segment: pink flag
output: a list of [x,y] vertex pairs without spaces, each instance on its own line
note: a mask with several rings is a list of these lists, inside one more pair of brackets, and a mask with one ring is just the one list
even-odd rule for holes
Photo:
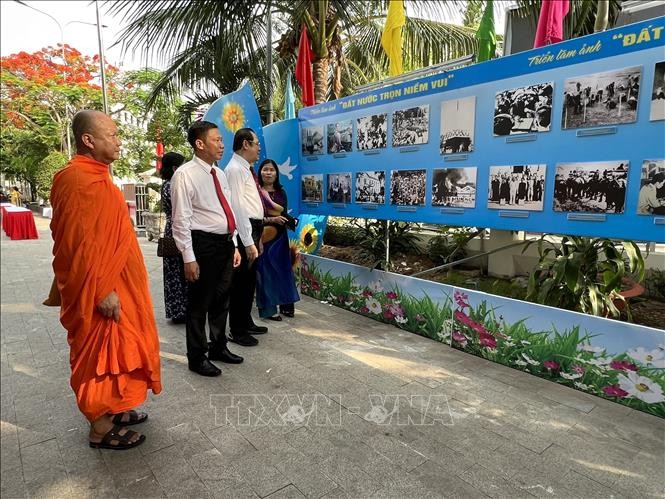
[[534,44],[534,48],[556,43],[561,42],[564,38],[564,19],[569,11],[569,0],[542,0],[541,9]]

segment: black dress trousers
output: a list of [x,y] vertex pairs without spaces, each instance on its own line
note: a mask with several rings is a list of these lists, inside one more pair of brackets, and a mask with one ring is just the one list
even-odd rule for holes
[[[238,248],[241,255],[241,263],[235,270],[233,274],[232,292],[230,301],[229,320],[230,331],[232,335],[240,335],[247,334],[247,328],[254,326],[251,311],[256,289],[256,260],[249,267],[245,250],[240,240]],[[250,219],[252,227],[252,238],[258,251],[258,249],[263,229],[263,220]]]
[[229,306],[229,294],[233,277],[233,257],[235,249],[231,235],[222,235],[193,230],[192,235],[193,249],[199,268],[199,279],[188,286],[188,295],[186,333],[187,352],[188,360],[192,363],[197,363],[204,359],[208,350],[208,341],[205,328],[207,319],[209,325],[211,348],[223,348],[226,344],[225,330]]

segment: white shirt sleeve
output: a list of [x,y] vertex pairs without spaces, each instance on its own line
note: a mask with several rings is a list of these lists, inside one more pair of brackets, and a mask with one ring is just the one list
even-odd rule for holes
[[[248,247],[255,244],[252,238],[252,230],[249,216],[244,207],[243,196],[244,198],[245,181],[241,168],[237,165],[229,164],[225,170],[226,177],[228,181],[231,194],[230,200],[233,212],[236,217],[236,223],[239,236],[244,246]],[[246,172],[249,176],[249,171]]]
[[172,177],[171,186],[172,208],[172,231],[175,242],[182,255],[184,264],[196,261],[193,249],[191,234],[191,226],[192,208],[189,182],[187,176],[176,171]]

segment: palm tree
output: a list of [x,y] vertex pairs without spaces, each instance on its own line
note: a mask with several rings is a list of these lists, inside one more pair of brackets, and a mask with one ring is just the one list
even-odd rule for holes
[[[162,79],[155,89],[156,93],[180,92],[186,88],[195,93],[194,101],[209,101],[217,94],[227,93],[235,89],[243,79],[249,78],[259,95],[259,103],[264,104],[269,93],[268,71],[272,72],[275,81],[282,81],[287,70],[293,67],[301,26],[307,25],[314,55],[313,66],[316,102],[323,102],[332,96],[339,97],[352,93],[356,86],[387,76],[388,61],[379,43],[388,3],[384,0],[259,0],[250,2],[245,0],[158,0],[151,2],[124,1],[108,3],[110,13],[121,16],[128,24],[118,38],[126,50],[143,50],[151,57],[156,57],[169,64]],[[428,19],[445,19],[455,8],[461,8],[463,2],[417,2],[407,0],[408,7],[418,15],[408,18],[404,31],[404,66],[407,71],[475,52],[474,30]],[[267,37],[266,20],[268,11],[272,12],[276,31],[281,34],[273,68],[266,68],[265,51]]]

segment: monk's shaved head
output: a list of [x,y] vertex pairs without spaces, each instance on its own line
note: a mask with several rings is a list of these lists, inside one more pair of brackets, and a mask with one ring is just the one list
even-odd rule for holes
[[77,149],[86,148],[82,141],[82,135],[86,133],[94,134],[100,121],[110,119],[107,115],[102,112],[94,110],[81,110],[75,114],[72,123],[72,130],[75,138]]
[[75,137],[77,154],[86,156],[108,165],[119,158],[120,152],[120,142],[117,127],[112,118],[106,114],[102,112],[94,110],[81,110],[75,114],[72,123],[72,130]]

